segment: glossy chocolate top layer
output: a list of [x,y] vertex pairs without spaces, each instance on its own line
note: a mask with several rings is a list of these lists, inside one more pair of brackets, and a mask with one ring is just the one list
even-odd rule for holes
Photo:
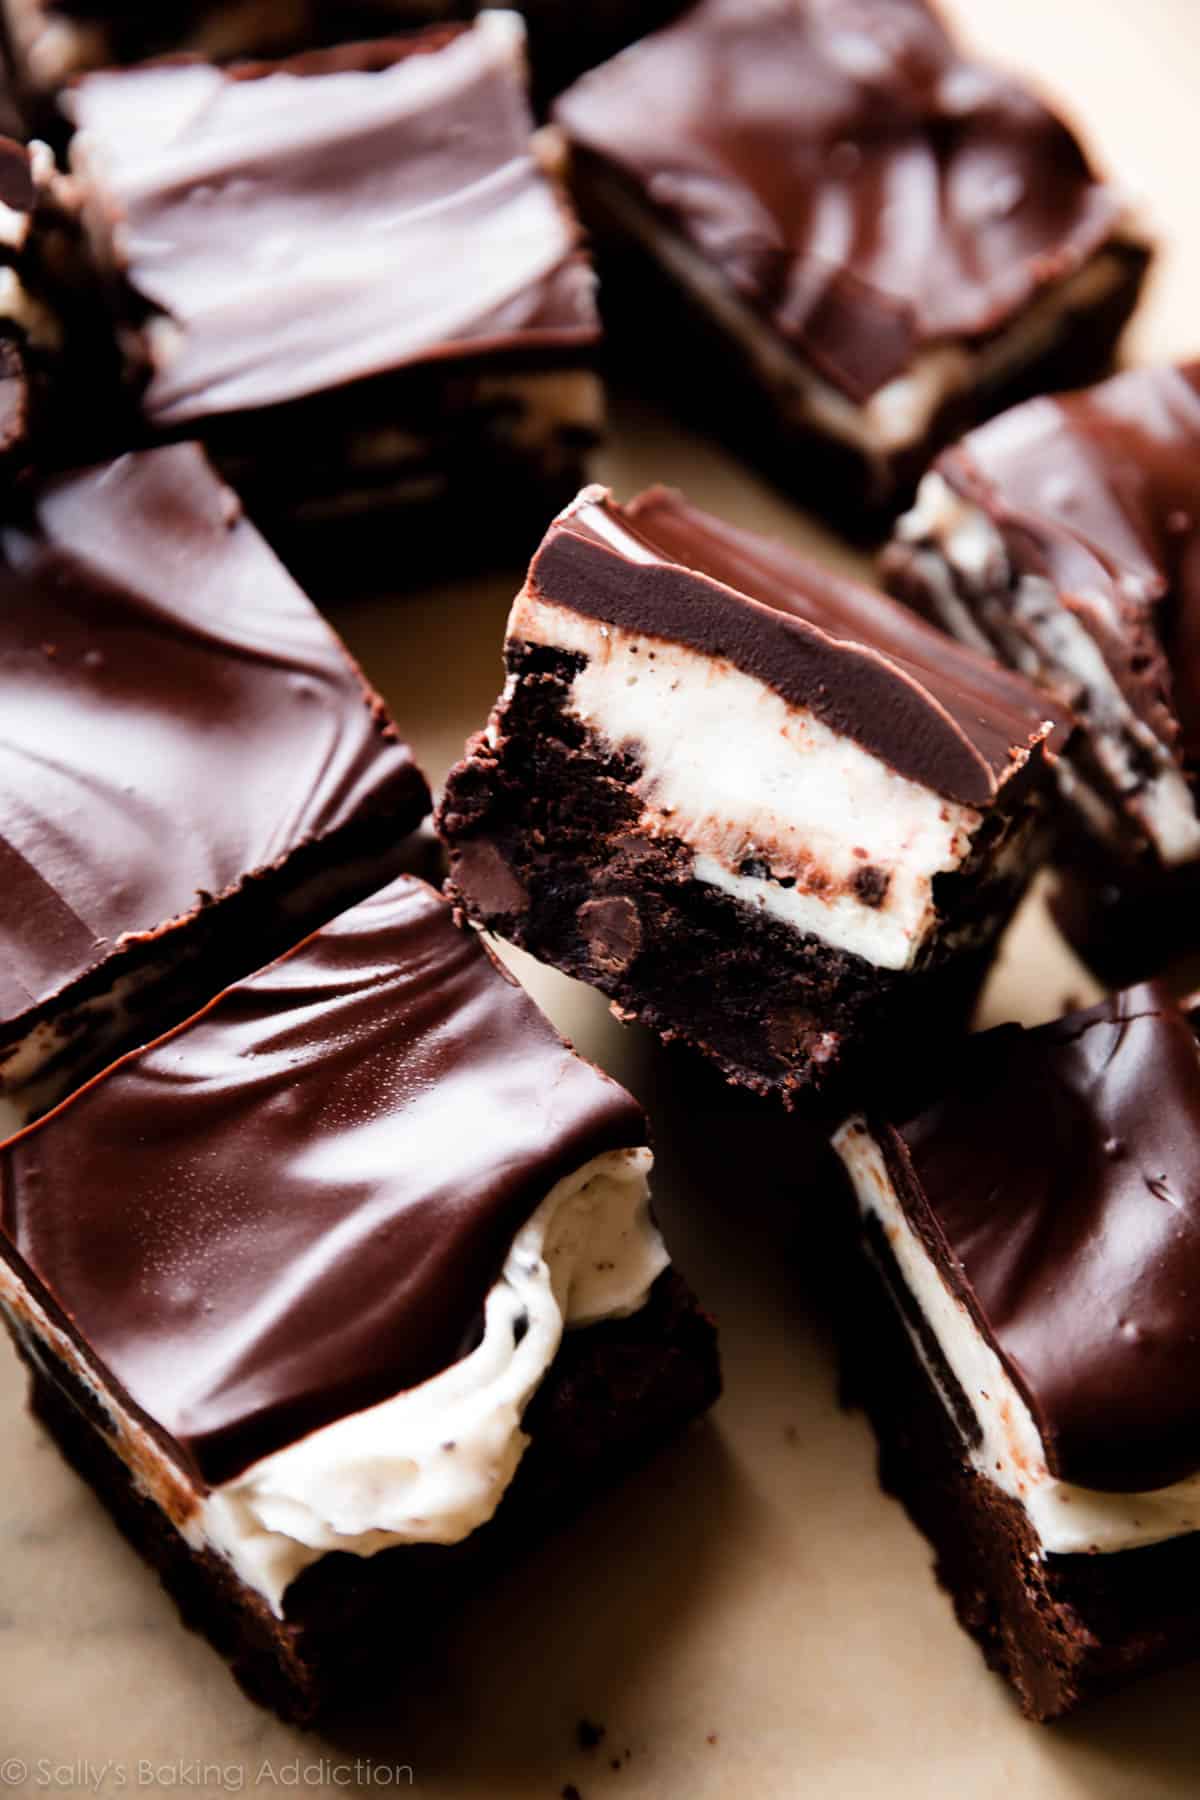
[[201,63],[169,63],[89,76],[75,88],[68,104],[81,130],[72,152],[128,283],[153,315],[145,335],[152,369],[143,404],[154,423],[167,425],[274,404],[429,360],[485,351],[592,343],[598,335],[591,273],[564,198],[535,161],[516,15],[489,11],[476,24],[229,71]]
[[0,1021],[20,1017],[99,965],[128,935],[154,932],[340,827],[375,814],[395,818],[398,836],[416,825],[429,804],[424,781],[386,713],[340,642],[263,542],[195,445],[180,445],[122,458],[109,466],[63,478],[42,491],[30,530],[4,532],[0,586]]
[[966,1041],[956,1082],[940,1103],[901,1128],[889,1151],[905,1208],[945,1276],[971,1309],[1030,1406],[1055,1476],[1102,1491],[1137,1492],[1164,1486],[1200,1470],[1200,1055],[1193,1027],[1158,985],[1144,985],[1035,1031],[1007,1025]]
[[346,913],[287,956],[229,990],[187,1024],[116,1065],[0,1154],[0,1196],[7,1239],[90,1353],[195,1473],[216,1484],[314,1428],[420,1384],[471,1349],[484,1300],[517,1233],[556,1182],[604,1151],[645,1143],[645,1121],[630,1096],[570,1050],[519,986],[495,966],[475,935],[455,926],[449,904],[423,883],[406,876]]
[[945,453],[935,466],[955,490],[985,509],[1002,533],[1009,557],[1022,573],[1047,577],[1097,643],[1111,672],[1138,715],[1190,765],[1200,764],[1200,362],[1184,366],[1135,368],[1081,393],[1035,400],[1003,414]]
[[552,527],[532,564],[531,586],[544,600],[628,630],[672,640],[728,661],[881,758],[899,773],[955,800],[985,806],[1021,767],[1037,760],[1055,712],[1033,687],[968,651],[949,647],[944,637],[893,601],[772,542],[734,529],[664,489],[654,489],[620,509],[600,488],[592,488]]
[[1003,327],[1046,287],[1074,271],[1114,233],[1123,211],[1118,197],[1098,183],[1072,133],[1028,92],[998,73],[964,59],[923,0],[701,0],[680,19],[584,77],[557,103],[556,116],[574,140],[631,180],[660,215],[694,244],[728,283],[854,403],[863,402],[933,344],[985,337]]

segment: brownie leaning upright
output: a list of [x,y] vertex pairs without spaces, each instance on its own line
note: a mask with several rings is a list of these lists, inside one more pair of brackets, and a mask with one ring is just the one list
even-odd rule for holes
[[602,392],[592,366],[599,335],[592,273],[561,183],[539,158],[526,89],[522,23],[515,13],[488,10],[473,24],[311,54],[280,63],[155,65],[88,76],[69,96],[78,130],[71,149],[148,434],[200,436],[272,541],[337,583],[397,588],[422,571],[490,557],[524,562],[547,516],[572,494],[602,422]]
[[505,654],[509,679],[488,723],[449,778],[437,821],[450,851],[450,889],[475,921],[608,994],[617,1012],[704,1051],[732,1081],[798,1104],[827,1100],[870,1072],[895,1079],[945,1052],[945,1033],[962,1024],[1001,931],[1043,850],[1048,749],[1058,733],[1056,709],[1024,679],[957,647],[884,595],[707,514],[659,488],[622,507],[592,487],[551,526],[510,616]]
[[972,1037],[961,1049],[955,1074],[935,1102],[911,1117],[872,1110],[849,1119],[835,1140],[855,1190],[862,1226],[864,1290],[845,1341],[851,1394],[866,1405],[879,1436],[881,1479],[933,1544],[938,1578],[992,1667],[1011,1680],[1027,1715],[1052,1719],[1142,1673],[1200,1653],[1200,1332],[1200,1053],[1195,1006],[1181,1011],[1162,987],[1151,983],[1031,1031],[1012,1024]]
[[404,876],[220,997],[182,1027],[117,1063],[0,1152],[0,1308],[31,1374],[34,1409],[198,1627],[208,1633],[253,1696],[300,1720],[372,1683],[401,1689],[405,1655],[420,1658],[459,1598],[674,1434],[713,1401],[720,1386],[714,1332],[673,1267],[649,1208],[646,1120],[626,1092],[574,1053],[435,891]]
[[882,565],[889,587],[965,642],[981,645],[1032,676],[1079,721],[1071,753],[1058,765],[1065,821],[1055,913],[1080,952],[1110,981],[1157,973],[1172,954],[1200,949],[1200,804],[1200,364],[1135,368],[1089,390],[1030,402],[1003,415],[947,450],[922,481],[917,507],[901,521]]
[[50,1103],[110,1056],[178,1020],[231,979],[294,942],[333,912],[391,878],[402,864],[405,840],[429,809],[428,787],[388,714],[339,640],[263,542],[196,446],[179,444],[57,479],[37,494],[27,521],[0,534],[0,1102],[24,1116]]
[[907,499],[933,452],[956,433],[1022,394],[1100,375],[1140,289],[1149,251],[1124,199],[1096,176],[1072,131],[1018,82],[963,55],[925,0],[700,0],[681,17],[585,76],[558,101],[553,114],[570,139],[575,194],[598,243],[606,321],[630,362],[653,384],[669,376],[675,402],[765,465],[800,502],[824,509],[855,535],[882,530]]

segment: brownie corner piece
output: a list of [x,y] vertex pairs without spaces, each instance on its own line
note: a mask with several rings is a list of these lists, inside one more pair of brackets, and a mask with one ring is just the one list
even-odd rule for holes
[[[545,518],[574,493],[603,425],[603,394],[595,365],[600,334],[591,266],[555,158],[535,131],[527,93],[522,22],[516,13],[485,9],[474,22],[228,68],[168,61],[86,76],[68,96],[77,129],[71,152],[147,432],[201,437],[259,525],[305,578],[328,586],[404,585],[420,575],[482,560],[524,562]],[[460,513],[469,505],[478,525],[464,533]],[[404,555],[396,557],[395,525],[403,523]]]
[[1152,249],[1126,198],[1097,176],[1072,130],[1019,82],[967,56],[926,1],[700,0],[674,20],[584,76],[557,101],[553,115],[571,141],[575,191],[598,248],[606,324],[641,379],[662,388],[699,423],[761,464],[788,492],[859,539],[883,536],[936,449],[976,420],[1024,395],[1101,375],[1140,291]]
[[905,1034],[909,1067],[964,1018],[1006,920],[1042,850],[1047,742],[1058,716],[1027,683],[947,641],[881,593],[842,579],[769,541],[738,530],[658,488],[622,508],[592,487],[551,526],[510,616],[505,651],[509,679],[488,723],[449,778],[436,821],[449,849],[449,889],[474,922],[602,990],[618,1011],[710,1055],[729,1079],[796,1104],[822,1104],[849,1079],[885,1070]]
[[715,1332],[672,1264],[651,1212],[646,1121],[628,1093],[574,1053],[437,892],[403,876],[223,994],[188,1022],[111,1066],[49,1116],[0,1149],[0,1309],[31,1374],[34,1412],[252,1696],[301,1723],[404,1674],[401,1615],[422,1646],[452,1618],[455,1599],[503,1567],[707,1410],[721,1387]]
[[1194,636],[1200,518],[1200,363],[1133,367],[1089,389],[1027,401],[975,430],[944,451],[922,480],[915,508],[901,519],[882,563],[888,587],[962,641],[980,645],[1031,676],[1077,721],[1071,747],[1058,766],[1062,824],[1056,856],[1055,916],[1078,952],[1109,982],[1126,982],[1160,971],[1169,959],[1195,949],[1194,919],[1200,892],[1200,811],[1195,793],[1200,761],[1200,658]]
[[858,1302],[845,1310],[844,1357],[848,1395],[866,1408],[879,1439],[881,1484],[899,1499],[934,1548],[938,1577],[990,1666],[1010,1681],[1027,1716],[1054,1720],[1148,1672],[1193,1657],[1200,1648],[1197,1401],[1200,1367],[1193,1317],[1200,1159],[1200,1056],[1194,1024],[1160,984],[1146,984],[1035,1030],[1007,1025],[969,1039],[935,1101],[912,1113],[870,1109],[849,1119],[834,1138],[856,1194],[861,1233]]
[[4,718],[0,775],[0,1094],[22,1114],[43,1109],[112,1055],[182,1017],[221,987],[395,873],[430,803],[428,785],[382,703],[331,628],[273,555],[196,446],[180,443],[54,478],[32,492],[25,523],[6,528],[0,558],[0,710]]

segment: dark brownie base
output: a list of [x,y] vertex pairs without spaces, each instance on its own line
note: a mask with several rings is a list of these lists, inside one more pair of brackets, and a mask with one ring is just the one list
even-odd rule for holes
[[963,393],[940,409],[921,443],[878,463],[841,441],[788,418],[785,398],[766,385],[747,354],[614,219],[608,198],[615,178],[585,152],[574,151],[572,183],[577,206],[591,233],[600,277],[599,293],[614,379],[657,401],[675,417],[736,451],[789,496],[852,540],[869,546],[879,543],[914,497],[919,479],[937,452],[985,418],[1035,394],[1090,384],[1110,372],[1116,343],[1137,302],[1149,262],[1148,252],[1123,249],[1124,278],[1103,304],[1072,315],[1048,350],[1003,383]]
[[125,444],[149,447],[172,437],[199,439],[264,536],[305,587],[326,601],[492,569],[524,569],[551,518],[574,497],[587,479],[587,457],[601,440],[601,424],[562,419],[544,434],[532,429],[522,389],[536,406],[538,381],[596,377],[592,350],[510,352],[439,359],[271,407],[191,422],[175,432],[160,432],[141,415],[139,395],[147,375],[131,293],[116,293],[128,374],[116,413]]
[[[264,965],[342,911],[412,867],[419,851],[411,838],[429,809],[429,795],[424,779],[414,765],[408,807],[358,821],[320,841],[301,845],[277,866],[250,874],[235,891],[220,898],[204,897],[196,913],[151,933],[126,939],[99,967],[45,1004],[0,1028],[0,1063],[34,1030],[50,1027],[56,1035],[56,1050],[38,1070],[35,1082],[1,1088],[29,1118],[42,1114],[112,1060],[182,1021],[229,984]],[[117,984],[131,983],[128,994],[116,1012],[106,1003]]]
[[979,1645],[989,1667],[1009,1680],[1027,1718],[1054,1720],[1148,1672],[1187,1660],[1200,1651],[1200,1609],[1196,1597],[1200,1566],[1200,1532],[1142,1549],[1102,1554],[1042,1556],[1023,1508],[974,1471],[963,1458],[963,1440],[917,1357],[879,1267],[862,1258],[850,1277],[841,1318],[845,1326],[842,1362],[845,1400],[866,1410],[879,1441],[879,1477],[883,1489],[899,1500],[934,1549],[936,1577],[953,1601],[959,1624]]
[[721,1390],[715,1331],[676,1272],[661,1275],[645,1308],[631,1318],[567,1333],[560,1352],[523,1422],[533,1441],[494,1520],[457,1546],[402,1546],[366,1559],[336,1552],[307,1569],[288,1590],[282,1622],[215,1554],[192,1552],[158,1507],[133,1485],[127,1468],[95,1425],[95,1408],[59,1364],[49,1373],[17,1342],[31,1373],[31,1408],[76,1471],[93,1487],[126,1537],[155,1569],[190,1627],[202,1633],[227,1660],[245,1692],[289,1721],[305,1724],[337,1705],[392,1682],[399,1674],[397,1619],[404,1621],[404,1639],[422,1645],[452,1610],[455,1593],[485,1580],[644,1460],[712,1405]]
[[[679,841],[639,831],[638,766],[597,746],[565,709],[573,667],[571,657],[532,646],[509,656],[509,667],[521,677],[505,705],[498,747],[479,736],[449,777],[437,821],[449,853],[448,893],[474,922],[608,995],[619,1017],[644,1021],[665,1041],[684,1042],[713,1060],[728,1080],[809,1110],[839,1107],[851,1082],[868,1081],[894,1093],[935,1077],[936,1065],[965,1026],[1000,930],[1018,900],[1027,869],[1011,880],[991,877],[986,826],[970,870],[939,878],[938,899],[954,931],[972,945],[919,972],[892,972],[806,936],[693,878],[693,852]],[[991,829],[998,833],[1011,822],[998,816]]]

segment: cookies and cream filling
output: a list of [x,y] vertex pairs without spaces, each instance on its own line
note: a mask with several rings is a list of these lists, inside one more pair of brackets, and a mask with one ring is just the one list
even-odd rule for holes
[[[1084,1488],[1059,1479],[1050,1471],[1044,1444],[1027,1402],[962,1300],[953,1293],[908,1220],[877,1141],[861,1117],[853,1117],[838,1132],[833,1142],[852,1182],[862,1216],[874,1221],[885,1237],[897,1271],[978,1425],[978,1441],[963,1446],[966,1459],[979,1477],[990,1482],[1023,1507],[1044,1554],[1108,1553],[1143,1547],[1200,1529],[1200,1474],[1151,1492],[1119,1493]],[[912,1345],[952,1419],[956,1416],[954,1400],[906,1319]]]
[[493,1518],[529,1443],[521,1418],[557,1355],[564,1329],[630,1316],[641,1308],[670,1259],[650,1213],[648,1179],[653,1157],[643,1148],[605,1152],[556,1184],[514,1239],[499,1276],[484,1301],[481,1341],[467,1355],[417,1387],[315,1430],[211,1490],[192,1483],[143,1421],[107,1389],[73,1340],[49,1316],[9,1265],[0,1260],[0,1304],[30,1357],[54,1380],[57,1364],[83,1385],[109,1422],[109,1437],[137,1485],[157,1503],[194,1550],[215,1552],[229,1561],[241,1581],[282,1617],[287,1588],[302,1570],[332,1551],[367,1557],[399,1544],[459,1542]]
[[[1089,734],[1095,761],[1164,864],[1174,866],[1200,858],[1200,821],[1185,774],[1173,753],[1130,708],[1090,631],[1047,579],[1014,571],[1002,535],[983,509],[960,496],[935,470],[923,478],[915,507],[898,522],[897,540],[915,553],[921,577],[947,631],[989,654],[998,650],[1011,664],[1052,691],[1076,711]],[[1068,798],[1094,815],[1104,806],[1067,762],[1059,762]]]
[[[635,760],[639,771],[632,786],[642,805],[640,831],[681,841],[692,853],[696,878],[792,928],[886,969],[911,968],[938,925],[934,879],[964,865],[982,816],[896,772],[885,761],[728,662],[670,641],[621,629],[547,602],[527,586],[515,603],[508,625],[509,645],[546,645],[581,659],[565,704],[595,742]],[[493,738],[503,729],[503,700],[490,728]]]

